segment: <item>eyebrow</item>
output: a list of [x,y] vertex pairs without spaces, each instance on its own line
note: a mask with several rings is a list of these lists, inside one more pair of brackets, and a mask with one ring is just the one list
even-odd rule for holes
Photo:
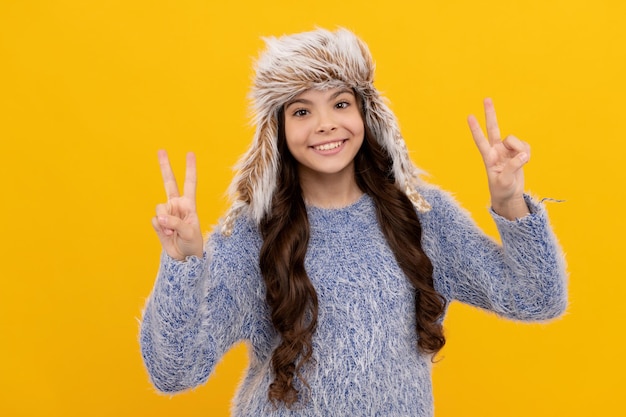
[[[348,88],[344,88],[342,89],[337,91],[330,96],[327,101],[331,101],[335,99],[342,94],[347,93],[353,96],[355,96],[354,92],[350,89]],[[297,98],[295,99],[287,102],[283,108],[288,109],[291,105],[299,103],[301,104],[310,105],[313,103],[309,100],[301,98]]]

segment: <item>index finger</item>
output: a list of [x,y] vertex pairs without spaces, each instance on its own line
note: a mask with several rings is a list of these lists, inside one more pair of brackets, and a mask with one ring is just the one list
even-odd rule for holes
[[484,135],[481,127],[479,123],[474,115],[469,115],[467,121],[475,143],[481,155],[485,156],[489,151],[491,147],[490,143],[487,140]]
[[194,152],[188,152],[186,159],[186,172],[184,186],[184,195],[189,198],[195,203],[196,189],[197,183],[196,164],[196,160]]
[[166,150],[158,150],[158,157],[162,176],[166,193],[168,200],[179,196],[178,186],[169,161]]

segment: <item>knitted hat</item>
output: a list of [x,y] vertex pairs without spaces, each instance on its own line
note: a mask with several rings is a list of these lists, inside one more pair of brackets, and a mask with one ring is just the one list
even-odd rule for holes
[[233,203],[222,222],[221,228],[223,235],[231,234],[234,221],[244,211],[258,224],[271,210],[272,198],[276,188],[280,160],[277,147],[278,129],[278,113],[284,104],[305,91],[312,89],[321,90],[342,87],[347,87],[355,91],[363,100],[364,121],[378,142],[389,154],[393,162],[392,169],[398,188],[403,189],[418,211],[427,212],[431,206],[416,190],[419,172],[410,159],[395,116],[373,85],[374,70],[375,66],[367,45],[347,29],[340,29],[334,32],[321,29],[277,38],[273,37],[265,38],[266,48],[256,63],[256,73],[250,94],[253,118],[256,129],[251,146],[236,165],[237,172],[228,190]]

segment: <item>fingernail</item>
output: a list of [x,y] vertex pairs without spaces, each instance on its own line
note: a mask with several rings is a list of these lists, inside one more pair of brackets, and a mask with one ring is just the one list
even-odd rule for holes
[[519,155],[519,159],[524,163],[528,162],[529,157],[527,153],[524,152]]
[[167,221],[167,218],[164,216],[158,216],[158,222],[163,225],[166,225]]

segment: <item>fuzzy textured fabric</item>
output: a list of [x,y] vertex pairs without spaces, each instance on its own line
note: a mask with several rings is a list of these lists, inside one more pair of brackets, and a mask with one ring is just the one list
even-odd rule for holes
[[[281,405],[276,409],[268,402],[268,387],[272,380],[271,355],[280,340],[273,327],[265,300],[265,288],[258,264],[262,240],[254,219],[239,216],[230,238],[214,232],[207,242],[203,258],[190,257],[184,262],[175,261],[164,254],[155,286],[145,308],[140,333],[142,355],[153,383],[159,391],[171,393],[187,389],[205,382],[224,353],[235,343],[243,340],[249,346],[250,364],[233,403],[233,416],[351,416],[432,416],[431,357],[418,353],[415,323],[414,290],[400,269],[378,225],[373,200],[366,194],[353,204],[341,209],[307,208],[312,233],[304,265],[319,297],[319,323],[313,338],[313,360],[304,370],[310,389],[294,380],[302,400],[293,411]],[[435,289],[450,302],[456,299],[516,320],[539,321],[555,318],[563,313],[567,304],[567,282],[564,261],[542,205],[527,197],[531,215],[511,222],[492,212],[502,240],[502,246],[483,234],[451,197],[438,189],[425,186],[418,191],[432,204],[432,210],[419,214],[423,230],[423,248],[433,263]]]
[[363,99],[364,122],[381,145],[389,154],[393,162],[392,170],[398,187],[406,193],[419,212],[426,212],[430,205],[416,190],[419,172],[410,159],[395,116],[373,84],[375,66],[367,45],[345,28],[332,32],[319,28],[319,30],[275,38],[265,38],[266,48],[256,63],[256,74],[250,95],[252,116],[256,130],[250,147],[237,164],[237,171],[230,186],[229,192],[233,204],[224,218],[221,229],[225,235],[229,235],[237,217],[244,212],[258,224],[264,216],[270,212],[272,199],[277,183],[279,160],[277,145],[278,125],[278,112],[285,103],[307,90],[347,87],[356,92]]

